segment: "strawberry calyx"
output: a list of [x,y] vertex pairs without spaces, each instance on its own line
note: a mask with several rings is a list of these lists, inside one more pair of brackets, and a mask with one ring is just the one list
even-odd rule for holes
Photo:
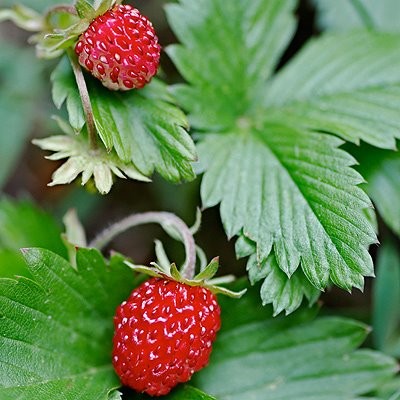
[[207,266],[191,279],[185,277],[178,269],[175,263],[173,263],[168,267],[165,265],[159,265],[158,263],[154,262],[150,264],[152,266],[137,265],[127,261],[124,263],[136,272],[145,274],[153,277],[157,277],[171,280],[191,286],[200,286],[208,289],[215,294],[222,294],[234,298],[240,298],[245,294],[246,289],[239,292],[236,292],[219,285],[233,282],[236,278],[232,275],[230,275],[214,278],[214,277],[219,267],[219,257],[214,257]]
[[103,14],[116,5],[121,3],[123,0],[107,0],[95,1],[94,7],[87,0],[76,0],[74,6],[57,5],[49,9],[44,16],[29,8],[21,5],[14,6],[10,9],[6,9],[0,10],[0,21],[5,20],[11,20],[20,28],[36,33],[30,37],[29,42],[36,45],[37,56],[46,59],[56,58],[62,55],[65,50],[73,46],[76,42],[81,34],[86,31],[92,21]]

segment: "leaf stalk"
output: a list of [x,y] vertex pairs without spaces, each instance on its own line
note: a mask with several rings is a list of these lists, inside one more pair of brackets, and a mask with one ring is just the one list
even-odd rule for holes
[[184,244],[186,256],[185,261],[180,271],[182,276],[187,279],[193,279],[195,275],[196,257],[196,247],[194,239],[190,229],[183,221],[182,219],[171,213],[165,212],[147,212],[145,213],[133,214],[115,223],[107,228],[91,241],[89,246],[101,250],[112,240],[118,235],[133,227],[150,223],[157,223],[164,227],[172,227],[178,232]]
[[85,79],[83,73],[82,69],[72,49],[68,49],[67,52],[74,73],[80,96],[82,103],[83,109],[85,116],[88,134],[90,148],[93,150],[97,150],[97,132],[94,120],[93,111]]

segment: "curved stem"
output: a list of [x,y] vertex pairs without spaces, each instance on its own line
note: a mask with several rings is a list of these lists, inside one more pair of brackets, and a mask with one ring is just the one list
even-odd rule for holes
[[74,15],[78,15],[78,14],[75,7],[76,6],[60,4],[62,5],[57,5],[52,7],[48,10],[46,14],[48,15],[52,13],[53,12],[63,12],[68,13]]
[[75,77],[81,99],[86,121],[88,133],[90,149],[97,149],[97,137],[95,124],[93,114],[93,110],[84,76],[80,65],[77,60],[75,55],[71,49],[67,51]]
[[186,224],[178,217],[172,213],[164,212],[145,212],[147,213],[133,214],[123,219],[107,228],[96,237],[92,241],[89,246],[101,250],[113,239],[118,235],[133,227],[148,223],[167,224],[173,226],[181,235],[185,248],[186,258],[181,270],[181,275],[187,279],[191,279],[195,276],[196,253],[196,245],[192,233]]

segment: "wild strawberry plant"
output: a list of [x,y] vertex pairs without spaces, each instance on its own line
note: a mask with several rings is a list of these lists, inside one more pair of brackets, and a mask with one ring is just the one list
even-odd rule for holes
[[[400,10],[396,1],[313,1],[322,35],[313,37],[293,55],[297,0],[182,0],[166,5],[166,17],[178,41],[164,49],[183,78],[171,85],[164,82],[165,72],[156,75],[160,56],[157,28],[136,6],[113,0],[78,0],[68,5],[42,4],[50,7],[42,15],[39,2],[17,6],[12,0],[0,12],[0,20],[9,20],[29,32],[38,57],[54,61],[31,61],[29,53],[5,45],[0,62],[1,77],[12,76],[10,62],[23,69],[22,80],[2,79],[4,120],[25,137],[34,114],[33,101],[41,90],[40,77],[51,62],[55,67],[50,78],[58,132],[46,138],[36,136],[32,142],[47,152],[48,159],[59,162],[49,186],[62,185],[77,180],[105,195],[110,192],[116,178],[150,182],[155,172],[172,184],[199,179],[202,209],[218,206],[226,237],[234,238],[236,257],[246,259],[247,278],[219,277],[217,258],[208,263],[204,252],[192,239],[199,226],[189,229],[182,220],[169,213],[151,212],[130,216],[112,225],[90,241],[75,213],[64,216],[65,234],[53,218],[29,202],[19,202],[4,198],[0,203],[0,399],[146,399],[141,392],[173,399],[364,399],[400,399],[396,360],[399,355],[399,257],[396,246],[400,232],[400,160],[395,143],[400,137],[400,26],[393,18]],[[373,276],[378,223],[385,246],[378,256],[379,267],[372,316],[374,350],[359,349],[370,330],[366,324],[342,317],[318,316],[317,301],[323,291],[333,286],[349,291],[364,288],[364,278]],[[156,263],[143,267],[122,254],[102,255],[101,250],[115,237],[133,226],[158,222],[171,237],[185,244],[185,260],[181,268],[170,261],[160,241],[156,242]],[[0,182],[5,180],[20,150],[9,131],[0,136],[2,163]],[[214,345],[221,309],[221,328]],[[16,107],[22,115],[13,122]],[[372,201],[383,221],[377,220]],[[146,274],[155,277],[143,285]],[[121,381],[135,390],[121,388]]]

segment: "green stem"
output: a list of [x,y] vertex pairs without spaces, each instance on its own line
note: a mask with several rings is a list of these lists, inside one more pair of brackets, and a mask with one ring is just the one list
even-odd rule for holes
[[164,212],[146,212],[148,213],[133,214],[123,219],[107,228],[91,241],[88,247],[96,248],[100,250],[104,248],[110,241],[120,234],[133,227],[149,223],[155,223],[163,225],[169,225],[173,227],[179,232],[185,247],[186,258],[181,270],[181,275],[187,279],[191,279],[195,276],[196,254],[196,245],[192,233],[186,224],[178,217],[172,213]]
[[367,10],[360,0],[350,0],[351,3],[358,14],[363,23],[366,28],[373,30],[375,29],[375,25],[373,20],[371,16],[368,12]]
[[93,150],[97,149],[97,133],[94,120],[93,111],[87,87],[83,73],[80,65],[72,49],[67,50],[67,51],[71,64],[74,73],[80,96],[85,116],[88,134],[90,148]]

